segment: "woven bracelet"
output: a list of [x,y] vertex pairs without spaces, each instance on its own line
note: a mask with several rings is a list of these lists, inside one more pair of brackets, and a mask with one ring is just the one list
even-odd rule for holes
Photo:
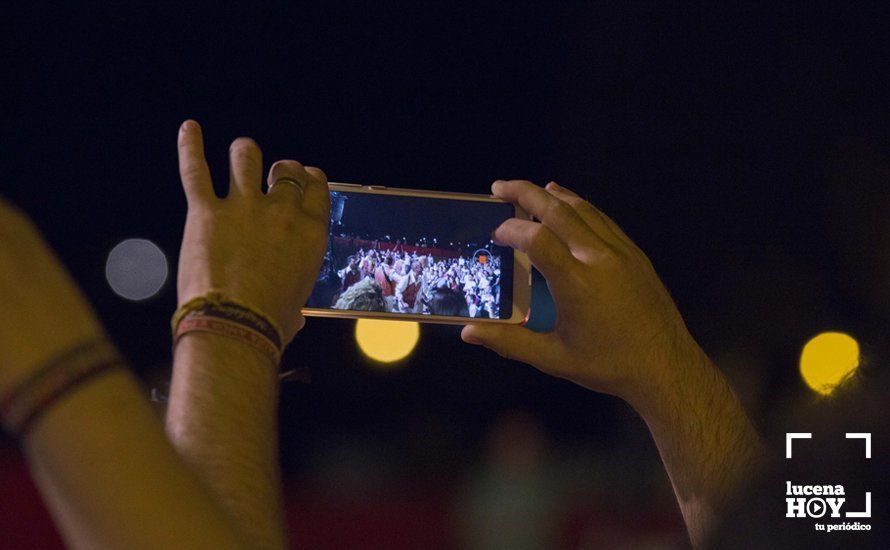
[[215,333],[244,342],[258,350],[269,358],[275,366],[279,365],[282,352],[281,332],[277,326],[268,316],[257,309],[227,297],[220,292],[215,291],[189,301],[178,308],[171,320],[174,347],[183,335],[195,331]]
[[125,366],[125,361],[114,346],[105,339],[101,339],[80,344],[52,359],[42,366],[31,376],[23,382],[0,403],[0,417],[5,431],[14,437],[23,437],[31,426],[48,410],[75,389],[92,380],[101,374]]

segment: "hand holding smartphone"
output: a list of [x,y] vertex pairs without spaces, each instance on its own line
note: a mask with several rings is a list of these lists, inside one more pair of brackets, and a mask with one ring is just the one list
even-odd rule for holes
[[303,313],[308,316],[415,320],[423,322],[459,324],[476,323],[522,323],[528,318],[530,301],[530,263],[525,254],[493,243],[491,233],[504,221],[512,217],[529,218],[520,208],[492,196],[330,183],[331,211],[327,249],[321,271]]

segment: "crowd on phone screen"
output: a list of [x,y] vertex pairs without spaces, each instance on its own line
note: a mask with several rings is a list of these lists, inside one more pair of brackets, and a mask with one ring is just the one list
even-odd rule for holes
[[378,245],[367,249],[363,247],[346,258],[346,265],[335,272],[339,282],[339,288],[331,307],[338,309],[460,316],[478,318],[498,318],[499,310],[501,268],[499,257],[487,253],[472,257],[460,256],[452,258],[435,257],[431,254],[419,254],[417,250],[410,252],[399,248],[383,249]]

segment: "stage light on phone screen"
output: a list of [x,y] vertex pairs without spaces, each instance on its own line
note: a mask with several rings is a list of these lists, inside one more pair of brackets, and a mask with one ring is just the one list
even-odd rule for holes
[[417,344],[420,330],[418,322],[380,320],[370,319],[360,319],[356,321],[355,335],[358,345],[365,355],[376,362],[385,364],[394,363],[403,359],[411,353]]
[[146,239],[133,238],[125,240],[116,245],[109,253],[106,263],[106,279],[114,292],[125,299],[136,301],[144,300],[153,297],[161,290],[168,278],[168,264],[165,254],[157,245]]
[[858,342],[847,334],[836,332],[826,332],[818,335],[807,342],[803,349],[800,359],[800,373],[806,384],[813,390],[823,395],[827,395],[833,392],[835,388],[855,372],[859,365],[860,359]]

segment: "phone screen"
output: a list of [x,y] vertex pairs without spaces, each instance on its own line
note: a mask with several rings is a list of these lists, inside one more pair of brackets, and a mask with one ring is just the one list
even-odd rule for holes
[[328,247],[320,274],[306,306],[311,308],[500,319],[510,318],[512,313],[513,271],[513,248],[494,245],[490,235],[501,223],[515,215],[515,206],[505,203],[353,192],[331,191],[331,215]]

